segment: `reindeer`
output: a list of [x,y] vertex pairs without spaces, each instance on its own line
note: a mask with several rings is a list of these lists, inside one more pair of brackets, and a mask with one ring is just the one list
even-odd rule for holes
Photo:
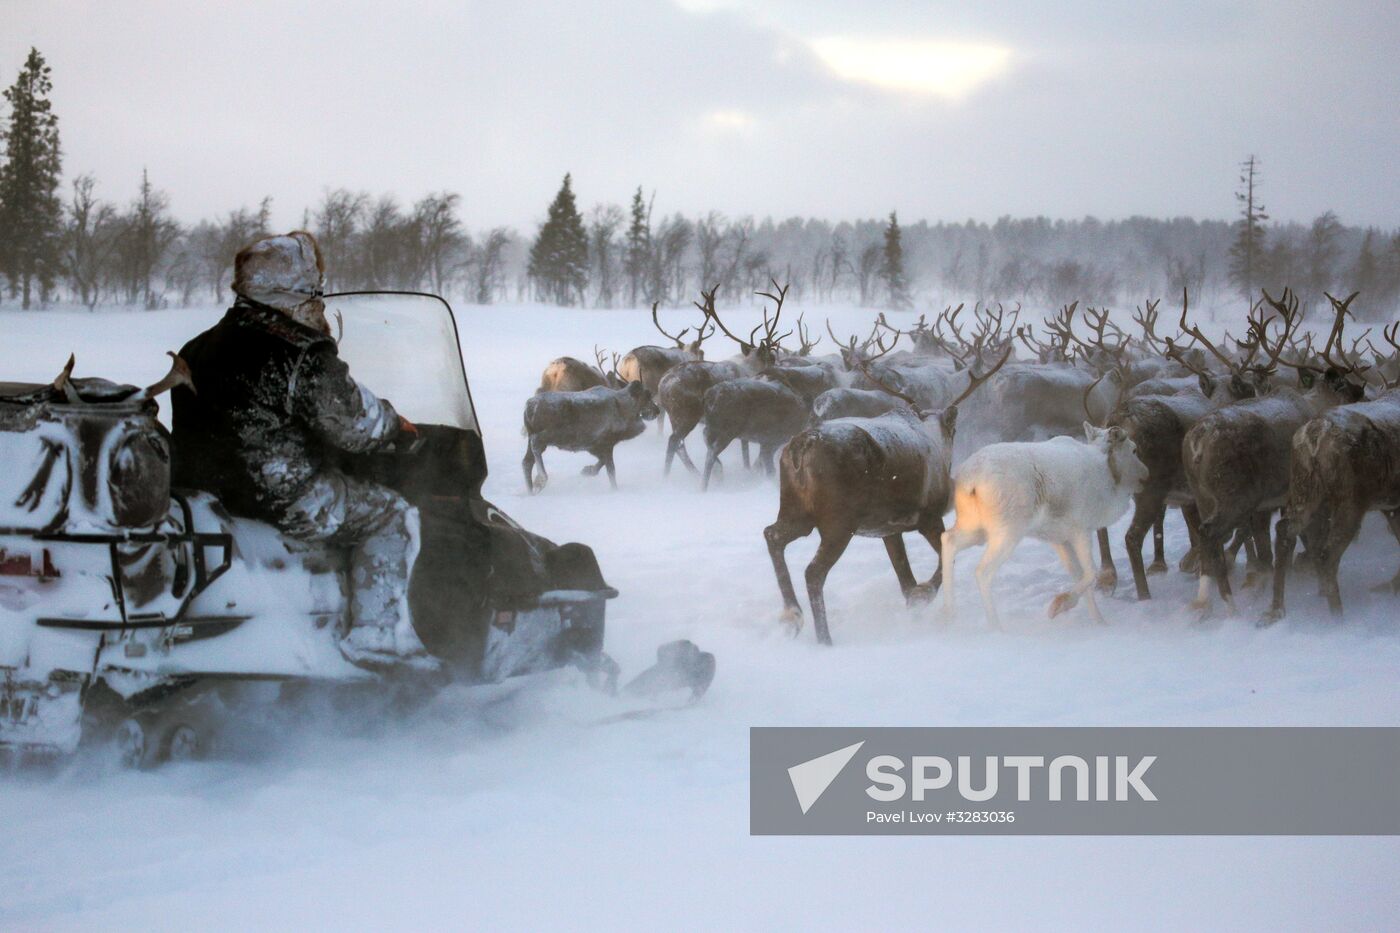
[[[822,423],[798,434],[784,447],[780,460],[780,506],[776,520],[763,532],[784,604],[784,620],[800,632],[802,616],[785,558],[787,544],[816,530],[822,540],[805,574],[817,642],[831,645],[823,588],[829,571],[856,535],[882,538],[905,599],[912,604],[933,595],[941,580],[942,564],[927,584],[918,585],[909,564],[902,534],[918,531],[938,553],[951,490],[949,477],[958,406],[985,383],[1009,357],[1010,349],[995,366],[981,376],[973,374],[965,391],[942,410],[920,409],[916,400],[887,385],[884,389],[910,406],[870,418],[850,418]],[[879,379],[862,360],[867,376],[880,386]]]
[[1051,618],[1074,606],[1083,595],[1094,620],[1104,622],[1092,592],[1095,577],[1091,545],[1091,531],[1110,525],[1123,515],[1148,472],[1136,453],[1135,445],[1121,428],[1100,428],[1084,422],[1085,442],[1061,435],[1046,441],[992,444],[972,454],[954,473],[955,526],[942,537],[942,566],[946,568],[942,614],[949,619],[954,611],[954,571],[957,552],[969,546],[987,545],[975,574],[989,622],[995,628],[1001,624],[991,589],[995,573],[1023,537],[1030,536],[1051,543],[1074,582],[1073,588],[1056,596],[1048,610]]
[[[926,355],[893,357],[878,366],[879,379],[886,385],[891,385],[918,400],[919,408],[940,408],[947,404],[948,400],[966,386],[969,374],[977,364],[995,358],[996,352],[1010,349],[1010,343],[1001,332],[1001,309],[985,315],[979,310],[975,312],[979,325],[971,338],[965,338],[956,325],[957,310],[946,316],[950,326],[956,333],[956,340],[942,339],[940,357]],[[886,356],[893,347],[886,348],[880,339],[876,344],[882,349],[879,354],[862,353],[867,364]],[[861,376],[855,381],[856,388],[867,389],[876,387],[869,376]],[[902,332],[889,328],[895,332],[897,341]]]
[[[1161,346],[1164,356],[1194,373],[1189,387],[1170,386],[1171,392],[1136,392],[1118,403],[1105,424],[1122,428],[1137,447],[1138,456],[1149,469],[1143,489],[1134,496],[1134,514],[1124,539],[1139,600],[1151,599],[1147,575],[1166,571],[1163,523],[1168,506],[1186,509],[1192,504],[1182,465],[1182,442],[1188,430],[1211,410],[1257,395],[1262,377],[1225,356],[1202,336],[1191,339],[1204,341],[1230,368],[1229,379],[1221,379],[1204,367],[1200,355],[1189,352],[1196,348],[1177,343],[1170,337],[1159,339],[1155,333],[1156,302],[1149,302],[1147,311],[1133,318],[1143,327],[1144,341],[1154,348]],[[1117,584],[1117,572],[1108,542],[1107,529],[1101,529],[1099,539],[1101,555],[1100,588],[1111,592]],[[1199,331],[1188,326],[1189,295],[1183,290],[1180,329],[1188,336]],[[1144,567],[1142,549],[1148,528],[1153,528],[1153,565]],[[1139,390],[1163,379],[1139,383]]]
[[[1079,367],[1067,362],[1016,365],[1006,368],[990,386],[983,400],[985,423],[979,425],[987,435],[999,441],[1031,441],[1062,434],[1078,433],[1087,404],[1091,422],[1102,423],[1110,412],[1120,393],[1114,380],[1101,378],[1087,366]],[[1064,307],[1054,319],[1045,319],[1044,324],[1065,349],[1065,356],[1095,352],[1093,344],[1079,340],[1073,330],[1073,319],[1078,307],[1076,303]],[[1107,318],[1104,314],[1099,326],[1107,329]]]
[[545,368],[537,392],[576,392],[600,386],[616,387],[625,384],[617,374],[618,355],[613,354],[610,368],[605,364],[603,352],[595,345],[596,366],[591,366],[578,359],[566,356],[555,359]]
[[[655,396],[661,408],[670,419],[672,427],[665,458],[664,475],[669,476],[673,459],[678,456],[691,473],[699,474],[685,447],[685,439],[703,418],[705,393],[713,386],[723,381],[756,375],[773,365],[779,355],[782,339],[791,334],[778,335],[777,331],[787,287],[778,287],[774,282],[774,292],[757,293],[775,302],[776,307],[771,319],[765,307],[762,322],[753,329],[747,341],[733,335],[718,316],[714,304],[717,288],[701,292],[701,301],[695,303],[707,320],[740,346],[740,354],[729,361],[689,361],[675,366],[661,378]],[[760,339],[757,335],[760,329],[765,333]],[[749,460],[744,445],[745,463]]]
[[[1385,516],[1392,534],[1400,541],[1400,440],[1400,373],[1390,376],[1374,371],[1383,392],[1376,399],[1336,407],[1307,422],[1292,437],[1291,468],[1286,500],[1275,531],[1276,537],[1272,604],[1259,623],[1268,625],[1284,616],[1286,581],[1298,533],[1305,535],[1310,552],[1315,552],[1320,591],[1334,616],[1343,610],[1336,573],[1342,556],[1355,537],[1366,512],[1379,509]],[[1396,339],[1400,322],[1385,329],[1384,337],[1400,358],[1400,345]],[[1400,593],[1400,572],[1377,590]],[[1335,307],[1351,302],[1340,302],[1328,295]]]
[[817,421],[825,422],[843,418],[857,417],[864,418],[874,417],[899,408],[910,408],[903,398],[894,396],[887,391],[876,389],[834,388],[824,392],[815,399],[812,407],[813,415]]
[[707,456],[702,478],[702,491],[708,489],[713,470],[719,465],[719,455],[736,439],[759,444],[758,459],[766,475],[773,475],[773,456],[779,447],[809,424],[812,412],[803,397],[788,387],[765,378],[743,378],[721,382],[711,387],[705,394],[703,402]]
[[[647,345],[636,347],[623,357],[616,367],[619,378],[625,382],[641,381],[653,398],[657,398],[659,382],[664,375],[676,366],[686,362],[704,360],[703,342],[716,331],[707,321],[703,321],[695,333],[695,338],[687,343],[684,338],[691,328],[682,329],[678,334],[670,334],[660,325],[658,315],[658,303],[652,303],[652,318],[655,328],[664,336],[673,341],[674,347]],[[658,430],[663,430],[664,417],[657,417]]]
[[[549,479],[542,457],[549,446],[572,451],[587,451],[597,458],[597,463],[584,468],[584,475],[595,475],[605,467],[611,487],[617,489],[613,451],[617,443],[639,436],[644,430],[644,421],[658,416],[659,410],[641,382],[633,381],[620,388],[600,386],[578,392],[540,392],[528,399],[525,406],[523,432],[527,437],[527,448],[522,464],[528,491],[532,493],[543,489]],[[533,476],[536,463],[539,469],[539,478]]]
[[[1202,612],[1209,607],[1208,583],[1212,577],[1231,613],[1235,609],[1224,551],[1225,542],[1238,528],[1254,538],[1260,570],[1271,567],[1268,514],[1283,505],[1289,489],[1290,453],[1294,434],[1308,421],[1336,405],[1360,400],[1365,386],[1348,381],[1352,368],[1333,364],[1303,392],[1275,386],[1264,395],[1211,411],[1187,431],[1182,444],[1183,467],[1195,510],[1183,510],[1189,525],[1195,522],[1201,569],[1199,592],[1192,606]],[[1267,355],[1260,371],[1270,374],[1279,362],[1290,365],[1282,355],[1300,321],[1297,299],[1287,290],[1279,301],[1264,293],[1264,299],[1279,316],[1283,332],[1271,348],[1268,331],[1273,318],[1251,312],[1250,329],[1254,344]],[[1345,314],[1353,297],[1336,304],[1336,319],[1322,354],[1327,359],[1334,344],[1341,340]],[[1295,366],[1308,377],[1311,370]]]
[[[889,393],[890,373],[881,376],[882,385],[875,388],[855,388],[842,385],[829,385],[811,399],[811,407],[817,421],[826,421],[841,417],[872,417],[894,409],[904,404],[901,398]],[[828,319],[826,327],[833,340],[840,348],[844,367],[848,366],[858,370],[888,356],[898,343],[901,333],[893,328],[895,335],[888,347],[879,333],[879,322],[869,337],[858,347],[855,335],[842,342],[835,336]],[[779,372],[770,371],[765,375],[787,382]],[[920,407],[929,408],[942,406],[932,403],[925,403]],[[897,384],[896,389],[903,394],[907,387]],[[874,385],[870,377],[863,377],[866,385]],[[947,392],[936,396],[940,402],[947,397]],[[872,345],[879,347],[879,353],[869,350]],[[899,376],[895,373],[895,381],[899,382]]]

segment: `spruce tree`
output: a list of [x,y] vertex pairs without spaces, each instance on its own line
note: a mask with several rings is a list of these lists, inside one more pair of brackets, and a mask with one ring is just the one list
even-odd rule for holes
[[1265,261],[1265,230],[1262,224],[1270,218],[1258,195],[1258,159],[1251,154],[1241,166],[1240,187],[1235,196],[1241,211],[1235,239],[1230,249],[1230,277],[1247,301],[1253,301],[1253,296],[1262,284]]
[[1379,283],[1380,277],[1380,266],[1375,251],[1374,243],[1376,232],[1374,228],[1367,228],[1351,276],[1351,287],[1368,297],[1374,299],[1373,292]]
[[650,260],[651,245],[650,210],[643,198],[642,188],[639,184],[632,198],[630,209],[630,223],[627,233],[624,269],[628,282],[630,306],[637,307],[643,295],[643,285]]
[[571,174],[566,174],[560,189],[549,208],[547,217],[530,251],[528,273],[548,300],[561,305],[571,305],[581,302],[588,283],[589,265],[587,233],[577,207],[571,184]]
[[23,308],[30,308],[35,285],[45,299],[62,264],[63,208],[57,192],[62,168],[57,116],[52,112],[50,69],[37,49],[32,48],[15,83],[3,93],[10,107],[9,124],[0,133],[5,145],[5,160],[0,166],[0,270],[9,280],[11,295],[21,294]]
[[880,276],[886,286],[890,308],[897,309],[909,308],[912,304],[905,272],[901,230],[898,224],[896,212],[891,211],[884,233],[883,254],[880,269]]

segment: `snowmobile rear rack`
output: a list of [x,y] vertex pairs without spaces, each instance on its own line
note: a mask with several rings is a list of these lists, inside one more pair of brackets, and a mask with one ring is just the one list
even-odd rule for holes
[[[186,622],[185,616],[191,604],[232,566],[234,548],[232,535],[226,532],[193,532],[193,516],[187,498],[172,492],[172,498],[180,506],[184,516],[184,530],[176,532],[124,531],[109,533],[83,533],[61,532],[30,534],[35,541],[107,545],[112,570],[110,581],[120,618],[111,620],[87,619],[41,618],[35,621],[39,627],[97,631],[162,628]],[[124,544],[163,544],[172,549],[180,545],[190,544],[193,582],[179,572],[172,584],[172,594],[181,597],[175,613],[134,614],[129,612],[123,577],[119,547]],[[220,553],[218,563],[211,568],[206,559],[205,548],[217,548]],[[222,617],[205,621],[230,622],[234,617]],[[0,536],[8,532],[0,529]]]

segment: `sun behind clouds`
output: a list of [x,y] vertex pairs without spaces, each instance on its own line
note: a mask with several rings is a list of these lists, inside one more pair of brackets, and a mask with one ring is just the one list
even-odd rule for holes
[[830,70],[843,79],[897,92],[961,100],[977,87],[1008,71],[1013,56],[1009,48],[993,44],[928,39],[874,38],[842,36],[826,36],[809,40],[809,46]]

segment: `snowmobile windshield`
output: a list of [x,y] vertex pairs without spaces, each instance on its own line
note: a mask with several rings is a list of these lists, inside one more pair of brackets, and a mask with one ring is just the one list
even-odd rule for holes
[[480,433],[467,380],[456,327],[450,307],[443,299],[429,294],[385,292],[351,292],[325,296],[326,316],[333,330],[339,337],[339,355],[347,364],[353,377],[380,397],[390,400],[398,411],[415,423],[445,425]]

